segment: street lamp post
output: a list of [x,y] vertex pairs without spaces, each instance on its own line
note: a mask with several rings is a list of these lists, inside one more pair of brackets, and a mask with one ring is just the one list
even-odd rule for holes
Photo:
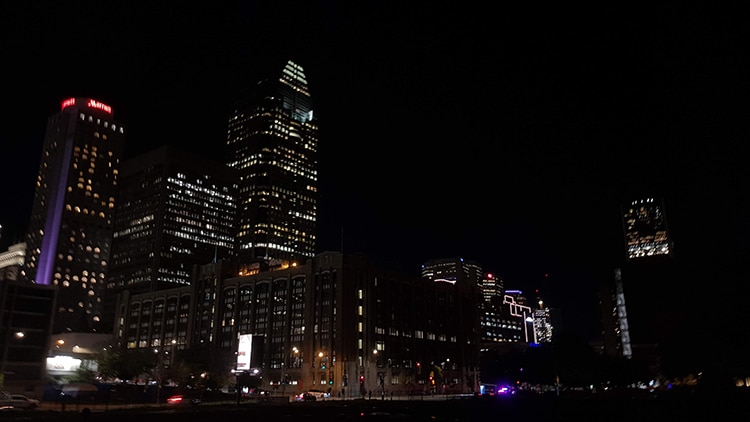
[[[381,387],[381,398],[385,401],[385,372],[387,369],[387,365],[384,365],[384,369],[382,373],[380,370],[380,364],[383,360],[378,360],[378,350],[374,348],[373,353],[374,358],[375,356],[375,361],[376,369],[378,377],[378,382]],[[385,358],[380,358],[383,359]]]
[[162,355],[158,349],[159,348],[154,348],[154,352],[157,356],[157,365],[155,373],[157,386],[156,387],[156,403],[158,404],[160,400],[161,378],[161,374],[163,367],[163,359]]

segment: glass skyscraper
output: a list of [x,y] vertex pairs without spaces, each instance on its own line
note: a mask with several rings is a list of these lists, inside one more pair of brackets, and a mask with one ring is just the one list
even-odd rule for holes
[[312,101],[303,68],[289,60],[278,77],[260,81],[251,92],[233,105],[230,111],[227,135],[227,164],[239,172],[238,227],[239,262],[246,271],[256,271],[259,265],[286,265],[312,257],[316,252],[318,176],[317,172],[318,162],[317,152],[318,128],[313,114]]
[[120,179],[119,201],[114,227],[110,273],[107,285],[107,327],[112,326],[117,295],[127,289],[134,294],[190,285],[193,277],[193,265],[203,265],[217,260],[233,258],[235,249],[236,206],[237,179],[234,170],[221,163],[215,162],[171,146],[163,146],[123,162]]
[[37,284],[58,286],[52,333],[71,332],[98,332],[101,325],[102,302],[109,263],[118,175],[124,140],[124,127],[115,122],[112,107],[96,100],[85,98],[68,98],[61,103],[61,111],[51,116],[48,121],[39,169],[26,243],[27,248],[23,274],[26,279]]

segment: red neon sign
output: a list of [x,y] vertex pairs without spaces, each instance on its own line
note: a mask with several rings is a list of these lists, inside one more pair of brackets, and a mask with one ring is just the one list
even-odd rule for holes
[[65,109],[67,107],[76,105],[75,104],[75,98],[70,98],[65,100],[63,100],[61,105],[61,109]]
[[[112,113],[112,107],[96,100],[89,99],[87,105],[90,108],[98,109],[110,114]],[[77,103],[75,98],[70,98],[65,100],[61,104],[61,109],[64,109],[68,107],[73,106]]]
[[95,100],[91,99],[89,99],[88,104],[89,107],[99,109],[106,112],[111,114],[112,110],[110,106]]

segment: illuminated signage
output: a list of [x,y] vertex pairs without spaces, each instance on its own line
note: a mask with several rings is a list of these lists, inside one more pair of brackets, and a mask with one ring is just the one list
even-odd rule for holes
[[88,107],[92,108],[99,109],[106,112],[111,114],[113,112],[112,111],[111,107],[98,101],[91,99],[88,102]]
[[64,100],[61,105],[61,109],[65,109],[67,107],[76,105],[75,104],[75,98],[70,98],[65,100]]
[[[112,113],[112,107],[101,102],[89,98],[87,105],[90,108],[98,109],[110,114]],[[77,103],[75,98],[70,98],[65,100],[61,104],[61,109],[64,109],[73,106]]]
[[252,334],[246,334],[244,335],[240,335],[237,356],[237,365],[236,370],[238,371],[249,370],[251,362],[252,340]]

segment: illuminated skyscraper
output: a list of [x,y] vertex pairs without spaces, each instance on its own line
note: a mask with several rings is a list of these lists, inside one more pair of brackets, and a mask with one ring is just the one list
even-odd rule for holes
[[115,122],[112,107],[95,100],[86,98],[71,98],[63,101],[61,111],[51,116],[48,121],[26,243],[27,247],[24,277],[37,284],[57,286],[57,294],[52,333],[69,332],[98,332],[101,324],[102,301],[108,269],[119,168],[125,136],[123,126]]
[[120,180],[119,203],[115,220],[110,271],[107,286],[107,327],[113,326],[114,307],[117,295],[127,288],[132,295],[192,284],[193,265],[204,265],[216,260],[233,258],[235,249],[237,179],[234,170],[224,165],[170,146],[164,146],[123,162]]
[[473,286],[478,288],[483,285],[483,281],[485,277],[481,266],[478,262],[466,260],[457,256],[456,258],[434,259],[428,261],[422,265],[421,272],[422,277],[438,282],[447,282],[452,284],[467,285]]
[[490,273],[486,273],[481,282],[481,288],[484,301],[487,304],[501,304],[503,299],[504,291],[504,282],[502,278]]
[[663,201],[653,198],[643,198],[630,202],[622,207],[622,219],[625,248],[625,261],[622,266],[614,270],[614,285],[609,284],[599,293],[602,318],[604,351],[607,355],[634,358],[647,362],[649,366],[656,367],[660,350],[671,338],[682,319],[682,313],[685,308],[678,299],[680,276],[675,272],[674,252]]
[[227,164],[239,172],[238,231],[237,235],[240,263],[247,264],[303,260],[316,254],[318,168],[317,148],[318,128],[313,113],[311,97],[303,68],[290,60],[278,77],[260,81],[251,92],[233,105],[230,112],[227,135]]
[[627,252],[627,260],[660,255],[667,255],[671,253],[672,245],[668,230],[663,203],[652,198],[646,198],[633,201],[623,209],[623,223]]

